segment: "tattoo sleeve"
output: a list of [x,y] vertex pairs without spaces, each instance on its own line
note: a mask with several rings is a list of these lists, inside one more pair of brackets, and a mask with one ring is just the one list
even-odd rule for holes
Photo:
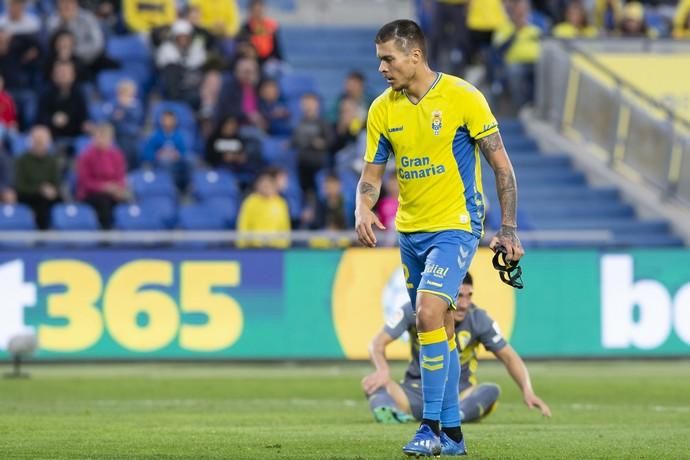
[[367,182],[360,182],[358,187],[358,191],[361,196],[368,198],[371,202],[369,206],[370,208],[374,206],[378,200],[380,192],[378,188],[371,184]]
[[517,188],[516,180],[512,166],[507,157],[503,143],[499,133],[494,133],[478,141],[479,146],[483,153],[494,170],[496,181],[497,193],[502,212],[502,222],[503,226],[516,228]]

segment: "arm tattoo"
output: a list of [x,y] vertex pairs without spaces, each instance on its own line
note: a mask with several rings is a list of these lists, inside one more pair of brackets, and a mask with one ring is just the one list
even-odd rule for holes
[[372,206],[378,201],[380,191],[373,185],[367,182],[360,182],[358,188],[358,192],[362,195],[366,196],[371,200]]
[[478,144],[481,150],[490,163],[490,156],[496,151],[503,148],[503,143],[500,134],[497,132],[479,140]]
[[509,162],[497,166],[495,162],[495,155],[499,152],[505,152],[505,150],[500,134],[497,132],[479,140],[478,144],[484,155],[493,168],[495,175],[497,192],[502,212],[502,219],[503,225],[501,231],[503,233],[504,228],[515,230],[516,226],[517,188],[514,172]]

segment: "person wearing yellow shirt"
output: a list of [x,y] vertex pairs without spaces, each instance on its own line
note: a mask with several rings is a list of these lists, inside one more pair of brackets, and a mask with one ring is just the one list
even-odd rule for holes
[[677,39],[690,39],[690,0],[681,0],[678,5],[673,22],[673,37]]
[[493,38],[497,72],[503,74],[498,78],[505,81],[508,85],[514,109],[518,110],[526,104],[532,102],[534,91],[534,67],[539,58],[541,50],[540,42],[541,30],[537,27],[529,23],[530,9],[529,0],[508,0],[507,7],[510,22],[496,31]]
[[198,8],[200,15],[200,25],[217,35],[221,36],[232,37],[236,36],[239,30],[240,24],[240,20],[237,4],[235,0],[189,0],[189,5]]
[[634,38],[655,38],[659,35],[656,30],[648,26],[645,16],[645,10],[643,4],[637,1],[633,1],[626,4],[623,9],[622,16],[616,31],[616,35],[623,37]]
[[584,38],[594,38],[598,34],[597,29],[588,24],[587,12],[581,0],[571,0],[566,7],[565,16],[565,21],[555,26],[552,31],[552,35],[557,38],[565,39]]
[[123,0],[123,15],[124,21],[130,30],[137,33],[145,33],[150,31],[155,28],[172,24],[177,18],[175,0]]
[[594,7],[594,24],[598,29],[607,33],[611,33],[614,32],[623,15],[623,0],[596,0]]
[[490,45],[493,33],[498,29],[508,23],[508,18],[502,0],[471,0],[469,4],[467,23],[470,33],[471,43],[475,49]]
[[287,202],[279,195],[277,185],[273,176],[269,171],[263,171],[257,178],[255,183],[254,192],[248,195],[241,205],[238,217],[237,230],[239,234],[237,243],[237,247],[264,247],[285,248],[290,245],[289,239],[284,237],[275,237],[267,239],[263,239],[252,235],[254,233],[286,233],[290,231],[290,220]]

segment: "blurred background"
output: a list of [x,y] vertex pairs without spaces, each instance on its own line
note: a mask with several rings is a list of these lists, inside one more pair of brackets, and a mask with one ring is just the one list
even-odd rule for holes
[[[0,18],[0,287],[0,358],[10,360],[9,340],[21,333],[37,338],[36,360],[205,359],[366,359],[369,340],[406,299],[394,231],[379,235],[382,248],[358,249],[353,230],[354,194],[361,167],[368,105],[386,85],[378,73],[373,38],[380,24],[399,17],[416,18],[427,32],[431,67],[462,76],[481,88],[493,107],[519,180],[519,231],[528,254],[524,261],[526,289],[517,292],[500,283],[484,247],[473,264],[477,303],[491,312],[517,350],[526,358],[690,356],[690,28],[690,1],[555,0],[375,1],[353,0],[180,1],[166,0],[6,0]],[[394,168],[385,181],[377,212],[390,230],[398,203]],[[500,224],[493,174],[485,164],[483,180],[488,204],[487,239]],[[400,343],[391,357],[405,359],[408,345]]]

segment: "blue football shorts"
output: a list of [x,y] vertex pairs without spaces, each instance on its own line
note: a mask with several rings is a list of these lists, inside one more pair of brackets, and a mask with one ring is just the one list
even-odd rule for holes
[[466,274],[479,244],[479,239],[471,233],[460,230],[448,230],[436,232],[399,233],[399,241],[401,256],[407,289],[411,300],[412,306],[416,308],[416,292],[427,292],[435,294],[447,300],[450,307],[455,308],[455,300],[459,291],[460,285]]

